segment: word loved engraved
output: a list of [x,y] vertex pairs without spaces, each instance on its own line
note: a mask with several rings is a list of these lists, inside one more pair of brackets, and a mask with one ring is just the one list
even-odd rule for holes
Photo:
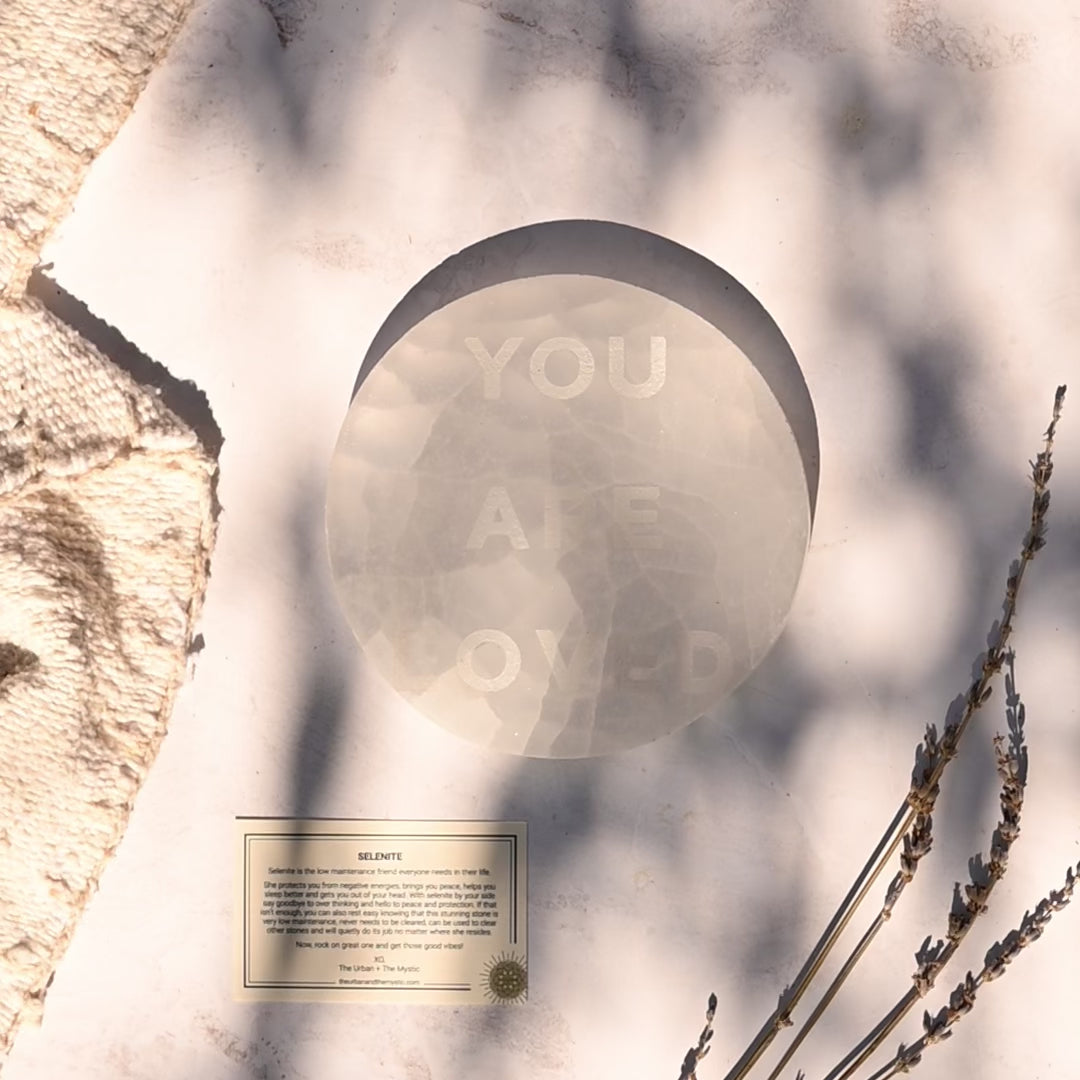
[[[516,641],[508,634],[498,629],[484,628],[472,632],[463,639],[457,651],[456,664],[459,677],[470,687],[484,693],[494,693],[508,688],[518,679],[522,668],[522,653]],[[702,630],[687,630],[679,636],[676,650],[679,688],[688,694],[698,694],[723,684],[730,674],[729,651],[724,639],[718,633]],[[603,662],[604,644],[588,637],[582,639],[568,663],[562,656],[556,633],[549,629],[537,629],[535,635],[551,678],[558,689],[571,692],[580,687],[585,672]],[[625,673],[627,680],[636,683],[656,682],[663,677],[661,657],[655,657],[653,664],[628,666]],[[478,670],[477,654],[481,649],[494,650],[500,659],[485,669],[491,673]]]
[[[592,352],[584,342],[576,338],[559,336],[543,340],[534,348],[529,361],[529,374],[534,386],[545,396],[560,400],[575,398],[586,391],[593,381],[596,366]],[[610,336],[608,340],[608,379],[615,392],[628,399],[642,399],[655,396],[665,384],[666,376],[667,342],[664,336],[650,337],[649,377],[641,382],[631,382],[626,375],[626,349],[624,336]],[[480,366],[483,376],[483,397],[489,401],[501,398],[501,377],[503,370],[525,340],[521,337],[507,337],[493,355],[479,337],[466,337],[465,345]],[[554,382],[547,373],[548,361],[555,353],[570,353],[577,366],[577,373],[569,383]]]

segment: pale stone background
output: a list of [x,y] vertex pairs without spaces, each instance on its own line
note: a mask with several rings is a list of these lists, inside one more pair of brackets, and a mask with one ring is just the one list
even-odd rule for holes
[[[1074,382],[1059,442],[1049,545],[1033,566],[1017,629],[1018,674],[1028,705],[1032,784],[1010,872],[957,964],[970,965],[1080,858],[1080,262],[1079,15],[1063,0],[682,3],[372,0],[362,5],[214,0],[199,6],[115,144],[102,156],[50,252],[59,282],[170,370],[206,391],[222,430],[221,526],[203,624],[206,643],[121,847],[54,980],[42,1029],[21,1034],[4,1079],[426,1080],[675,1076],[712,988],[720,997],[715,1050],[699,1074],[719,1080],[798,965],[903,793],[920,729],[964,689],[1028,515],[1027,459],[1036,451],[1057,382]],[[723,710],[658,744],[608,759],[545,763],[477,751],[402,707],[360,660],[329,590],[322,535],[322,480],[361,357],[384,316],[417,278],[458,248],[503,229],[555,217],[604,217],[654,230],[702,252],[736,276],[768,307],[800,358],[817,411],[823,461],[815,534],[789,628],[764,667]],[[528,819],[531,831],[531,999],[524,1009],[237,1005],[229,994],[234,814]],[[1064,913],[919,1069],[921,1077],[1075,1077],[1080,1069],[1075,1033],[1080,907]],[[927,933],[941,934],[952,881],[987,840],[998,810],[987,736],[948,777],[936,849],[859,980],[799,1059],[813,1078],[908,985],[912,953]],[[919,1032],[915,1015],[893,1044]]]

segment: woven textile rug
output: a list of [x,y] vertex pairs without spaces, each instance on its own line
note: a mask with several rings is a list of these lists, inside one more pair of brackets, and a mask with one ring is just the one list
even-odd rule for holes
[[38,1014],[46,987],[106,863],[120,840],[135,795],[160,744],[176,690],[184,678],[214,533],[213,488],[217,465],[192,430],[85,338],[26,294],[28,278],[51,228],[67,212],[89,164],[117,130],[181,21],[187,0],[4,0],[0,7],[0,748],[0,1062],[21,1023]]

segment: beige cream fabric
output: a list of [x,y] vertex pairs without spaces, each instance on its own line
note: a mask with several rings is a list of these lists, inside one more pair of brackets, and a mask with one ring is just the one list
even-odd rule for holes
[[163,405],[154,390],[140,386],[71,328],[22,293],[45,236],[69,205],[88,165],[118,128],[178,23],[186,3],[4,1],[0,8],[0,749],[0,1062],[20,1024],[38,1013],[46,986],[107,861],[121,837],[132,802],[162,739],[176,690],[186,674],[194,624],[203,595],[214,531],[213,492],[216,465],[192,431]]
[[20,296],[47,234],[70,206],[89,163],[121,127],[153,66],[173,37],[190,0],[4,0],[0,5],[0,196],[0,296]]

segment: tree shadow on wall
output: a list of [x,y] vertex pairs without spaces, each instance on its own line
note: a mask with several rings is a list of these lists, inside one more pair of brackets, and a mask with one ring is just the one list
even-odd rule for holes
[[[473,110],[480,119],[488,101],[512,111],[528,88],[573,80],[593,86],[597,102],[617,100],[636,126],[632,181],[656,199],[667,198],[678,170],[727,137],[726,121],[746,96],[769,92],[777,54],[813,62],[814,95],[808,97],[804,125],[816,134],[817,165],[836,181],[817,210],[819,228],[839,238],[834,258],[824,268],[836,322],[855,338],[872,341],[886,358],[895,382],[894,414],[902,430],[899,460],[887,460],[879,446],[858,447],[857,476],[911,489],[964,522],[969,544],[955,628],[927,677],[927,685],[941,691],[939,727],[953,693],[961,690],[996,608],[1026,508],[1026,494],[976,451],[962,406],[965,387],[976,378],[976,332],[940,280],[934,321],[896,295],[911,283],[891,275],[893,202],[899,195],[933,197],[933,166],[943,153],[978,149],[993,126],[995,104],[971,81],[972,68],[995,61],[995,52],[939,17],[913,28],[891,17],[888,34],[896,55],[918,58],[921,81],[899,92],[818,5],[753,4],[753,16],[728,12],[706,27],[664,33],[627,0],[614,0],[586,21],[564,4],[478,2],[461,4],[485,41]],[[590,905],[578,885],[587,880],[580,857],[600,846],[629,846],[667,882],[694,882],[716,855],[689,826],[671,825],[660,812],[670,788],[698,792],[715,828],[727,813],[725,790],[756,790],[754,850],[783,851],[783,825],[771,805],[792,782],[809,737],[828,714],[874,703],[879,725],[913,690],[886,676],[870,676],[860,690],[828,684],[783,639],[762,670],[713,716],[657,746],[614,758],[560,763],[522,759],[502,779],[495,808],[498,818],[529,820],[535,927],[554,934],[566,907],[583,926],[606,906],[634,914],[646,909],[614,893]],[[268,149],[313,173],[335,159],[335,138],[365,99],[365,80],[390,77],[415,28],[440,16],[434,4],[371,4],[333,16],[302,0],[266,0],[259,59],[267,89],[237,102]],[[820,903],[805,864],[768,862],[769,891],[756,879],[706,924],[689,911],[693,940],[749,986],[743,1007],[747,1033],[766,1013],[817,932],[804,924]],[[322,800],[332,745],[341,737],[347,688],[341,668],[313,652],[306,658],[308,697],[298,708],[291,804],[298,815],[336,810]],[[995,787],[984,757],[957,764],[950,850],[974,852],[984,847]],[[464,1047],[464,1074],[483,1072],[490,1048],[511,1034],[519,1043],[535,1012],[492,1008],[455,1012],[442,1029]],[[533,954],[533,1005],[554,1021],[558,1011],[548,989],[559,974],[546,969],[540,933]],[[753,857],[725,847],[708,882],[738,881],[740,865]],[[293,527],[310,538],[321,525],[322,507],[299,503]],[[673,1073],[697,1027],[696,1012],[670,1038]],[[868,807],[867,851],[896,800],[890,791],[881,807]],[[314,591],[310,640],[326,643],[331,632],[316,612],[333,598]],[[281,1036],[278,1009],[262,1006],[256,1019],[259,1037]],[[926,235],[923,262],[931,270],[941,263],[945,240]],[[896,567],[933,612],[918,565]],[[718,1077],[740,1048],[717,1047],[707,1067]],[[188,101],[193,118],[205,113],[222,84],[208,79],[205,101]],[[297,544],[299,582],[322,551]],[[764,778],[756,789],[738,789],[738,774],[748,764]],[[601,1003],[610,971],[584,971]],[[528,1067],[538,1073],[559,1060],[536,1049]],[[896,796],[904,793],[910,761],[896,762]],[[855,354],[835,361],[853,371],[861,359]],[[572,1047],[561,1064],[573,1072]],[[703,1004],[710,987],[692,991]],[[630,787],[636,769],[647,781]],[[336,51],[317,54],[333,38]]]

